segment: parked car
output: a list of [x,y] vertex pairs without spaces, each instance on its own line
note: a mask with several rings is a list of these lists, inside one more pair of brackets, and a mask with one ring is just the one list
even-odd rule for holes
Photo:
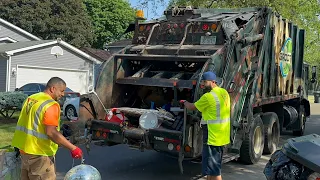
[[[63,112],[63,114],[69,121],[71,120],[75,120],[77,119],[79,114],[80,100],[80,95],[79,93],[77,97],[70,98],[67,100],[65,102],[62,108]],[[88,88],[89,92],[91,92],[95,89],[94,88],[91,84]]]
[[62,108],[63,112],[63,114],[69,121],[72,120],[73,120],[78,117],[79,113],[80,96],[80,94],[78,97],[70,98],[66,100]]
[[[16,88],[15,91],[20,91],[29,96],[36,93],[41,92],[43,92],[45,90],[46,84],[44,83],[28,83],[19,88]],[[68,99],[75,97],[80,97],[80,94],[71,90],[71,89],[67,87],[65,91],[65,93],[64,97],[60,98],[58,102],[60,105],[62,107],[65,101]]]

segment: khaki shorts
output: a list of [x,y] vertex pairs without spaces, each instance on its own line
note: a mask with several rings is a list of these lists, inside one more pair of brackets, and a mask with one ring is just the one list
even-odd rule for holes
[[22,165],[21,166],[21,180],[54,180],[56,179],[55,166],[55,158],[52,156],[41,156],[37,155],[21,154]]

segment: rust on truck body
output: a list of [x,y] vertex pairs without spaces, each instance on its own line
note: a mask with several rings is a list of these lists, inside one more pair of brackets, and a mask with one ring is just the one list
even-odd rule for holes
[[[119,144],[123,143],[142,149],[153,149],[173,154],[179,157],[180,164],[184,157],[193,158],[198,157],[201,153],[202,144],[201,129],[199,125],[201,114],[197,112],[184,110],[182,114],[178,112],[175,116],[176,120],[173,124],[147,130],[142,130],[139,124],[139,119],[132,117],[128,117],[128,123],[117,125],[106,120],[106,116],[111,108],[118,108],[125,107],[141,109],[151,109],[153,104],[157,107],[178,107],[178,99],[185,99],[191,102],[197,101],[205,91],[200,87],[201,76],[206,71],[212,71],[216,73],[219,79],[219,85],[227,90],[231,98],[231,144],[226,147],[227,155],[223,161],[226,162],[241,156],[243,141],[247,141],[247,135],[250,130],[250,125],[258,116],[263,117],[266,112],[274,112],[279,118],[280,127],[299,132],[305,121],[289,118],[284,113],[285,106],[294,107],[293,113],[302,113],[306,116],[310,115],[309,103],[307,99],[308,77],[308,65],[303,62],[304,36],[304,31],[268,8],[218,9],[204,9],[174,8],[164,12],[164,17],[158,20],[143,22],[137,20],[131,45],[114,54],[108,61],[104,62],[95,87],[95,93],[83,95],[80,110],[80,120],[85,121],[92,120],[93,137],[97,140],[103,140],[107,143]],[[168,143],[173,143],[176,151],[167,149]]]

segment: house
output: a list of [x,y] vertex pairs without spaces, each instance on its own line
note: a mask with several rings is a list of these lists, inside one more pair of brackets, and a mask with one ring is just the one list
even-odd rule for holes
[[37,82],[38,83],[46,83],[52,76],[57,76],[66,81],[68,87],[74,91],[79,92],[82,94],[88,92],[90,87],[94,85],[94,79],[93,77],[95,64],[100,64],[100,61],[75,47],[60,39],[54,40],[43,40],[0,18],[0,91],[13,91],[27,83]]
[[81,48],[79,49],[81,50],[100,61],[100,63],[96,63],[94,67],[94,85],[99,75],[100,71],[103,68],[101,67],[103,62],[109,60],[109,59],[112,55],[111,53],[105,50],[92,48],[87,47]]
[[127,46],[132,45],[132,40],[130,39],[122,39],[124,40],[120,40],[109,44],[105,46],[105,50],[111,53],[111,54],[115,54],[116,53]]
[[28,41],[41,40],[41,39],[20,28],[10,23],[5,20],[0,18],[0,44],[12,43],[20,41]]

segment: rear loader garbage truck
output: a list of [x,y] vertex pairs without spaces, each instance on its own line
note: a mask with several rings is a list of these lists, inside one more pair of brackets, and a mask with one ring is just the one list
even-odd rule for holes
[[217,74],[219,86],[225,88],[231,96],[231,143],[225,147],[223,163],[233,160],[238,159],[247,164],[253,164],[258,162],[263,153],[268,154],[272,153],[276,150],[281,132],[290,131],[294,134],[299,136],[303,135],[306,121],[310,113],[310,105],[308,99],[308,84],[315,81],[316,74],[309,72],[310,67],[303,59],[304,53],[305,31],[267,7],[255,8],[231,9],[205,9],[185,7],[175,7],[165,11],[163,18],[144,22],[140,16],[132,27],[134,34],[131,45],[125,47],[102,64],[100,73],[93,91],[81,97],[79,122],[85,122],[85,136],[97,145],[108,146],[123,144],[142,151],[147,150],[153,150],[177,157],[181,172],[183,172],[182,161],[200,157],[202,150],[202,130],[200,126],[201,113],[180,108],[179,100],[183,99],[192,102],[197,101],[205,91],[201,86],[201,77],[204,72],[211,71]]

